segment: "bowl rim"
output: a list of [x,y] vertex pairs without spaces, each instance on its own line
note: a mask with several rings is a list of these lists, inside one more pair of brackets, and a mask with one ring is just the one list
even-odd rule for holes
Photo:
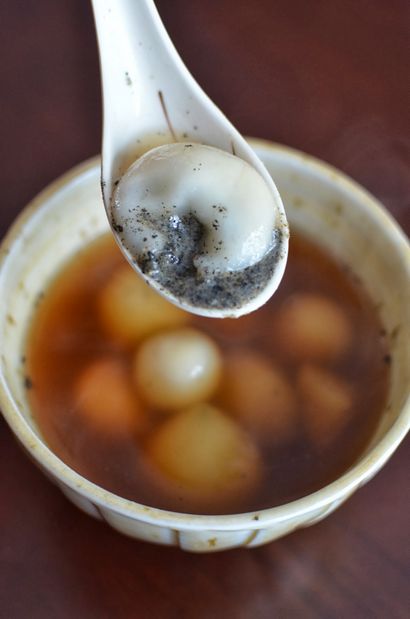
[[[83,477],[59,459],[34,431],[18,410],[2,371],[0,375],[0,405],[2,414],[13,432],[25,448],[41,467],[45,468],[56,480],[92,502],[96,508],[107,508],[121,516],[153,525],[188,531],[208,529],[223,531],[256,530],[298,518],[326,507],[330,504],[346,498],[358,487],[372,477],[394,452],[410,428],[410,394],[407,398],[398,417],[383,437],[360,460],[334,481],[314,492],[293,501],[274,507],[234,514],[218,515],[191,514],[156,508],[126,499],[106,490]],[[386,234],[394,244],[401,257],[410,281],[410,246],[406,236],[398,224],[377,199],[349,177],[332,166],[312,156],[292,148],[261,139],[247,138],[263,161],[273,155],[291,163],[301,165],[316,177],[342,185],[349,194],[357,198],[368,215],[380,222]],[[1,273],[9,258],[13,244],[17,241],[24,227],[49,200],[71,189],[78,183],[86,182],[87,176],[95,174],[100,162],[99,156],[95,156],[77,165],[51,183],[32,200],[17,217],[6,234],[0,246],[0,286]]]

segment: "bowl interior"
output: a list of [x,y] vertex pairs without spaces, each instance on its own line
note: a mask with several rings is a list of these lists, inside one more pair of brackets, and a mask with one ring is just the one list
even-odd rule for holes
[[346,265],[361,283],[374,303],[375,310],[379,315],[389,341],[391,353],[391,381],[386,408],[367,451],[375,445],[397,419],[409,396],[410,372],[410,324],[408,319],[410,308],[410,249],[404,236],[382,206],[366,191],[334,169],[303,154],[279,147],[273,149],[265,146],[263,142],[257,142],[254,146],[262,148],[258,152],[278,186],[292,227],[296,228]]
[[[390,218],[367,193],[331,168],[294,151],[255,141],[253,145],[274,179],[282,196],[291,226],[297,228],[344,262],[362,282],[373,300],[391,342],[392,362],[392,378],[387,406],[367,451],[373,448],[393,425],[402,424],[393,449],[408,428],[410,412],[402,413],[410,381],[410,327],[408,323],[408,309],[410,304],[408,247],[405,238]],[[36,436],[42,440],[27,403],[25,380],[24,349],[27,330],[33,310],[44,290],[63,264],[81,247],[109,229],[101,199],[99,180],[99,161],[95,159],[81,165],[54,183],[35,199],[19,218],[7,237],[2,248],[0,280],[0,293],[3,301],[0,307],[0,325],[2,388],[9,405],[3,412],[24,443],[23,430],[14,428],[14,418],[22,416]]]

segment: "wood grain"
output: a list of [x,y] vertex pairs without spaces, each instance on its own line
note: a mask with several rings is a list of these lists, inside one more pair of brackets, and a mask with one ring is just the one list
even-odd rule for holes
[[[327,520],[265,547],[251,551],[239,550],[204,557],[131,541],[79,512],[43,477],[19,449],[4,421],[0,423],[0,619],[89,618],[216,618],[235,619],[308,618],[405,618],[409,612],[410,547],[408,542],[409,494],[409,443],[404,443],[379,475]],[[275,140],[305,150],[343,169],[378,197],[410,233],[409,187],[410,183],[408,55],[409,5],[405,0],[342,0],[306,2],[299,0],[221,0],[212,3],[199,0],[157,0],[157,4],[174,41],[198,81],[244,134]],[[2,202],[0,214],[1,235],[30,198],[65,170],[99,151],[101,119],[98,59],[90,6],[82,0],[27,0],[23,2],[3,2],[0,99]]]

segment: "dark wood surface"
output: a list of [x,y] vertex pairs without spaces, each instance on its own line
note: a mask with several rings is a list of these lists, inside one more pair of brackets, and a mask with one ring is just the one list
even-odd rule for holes
[[[0,421],[0,618],[200,618],[405,618],[410,614],[409,479],[409,443],[402,445],[382,472],[326,521],[259,549],[231,551],[205,557],[128,540],[78,511],[34,468],[16,444],[4,421]],[[209,0],[158,0],[157,4],[176,45],[195,77],[242,133],[279,141],[321,157],[346,171],[384,202],[408,233],[410,229],[408,34],[410,23],[410,6],[406,0]],[[0,214],[1,235],[30,198],[68,168],[99,151],[101,120],[97,50],[90,7],[85,0],[6,0],[2,2],[0,125],[2,203]]]

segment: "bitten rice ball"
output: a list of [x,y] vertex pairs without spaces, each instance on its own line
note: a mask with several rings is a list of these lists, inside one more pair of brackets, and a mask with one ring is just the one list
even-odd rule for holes
[[352,327],[347,316],[333,300],[318,294],[300,293],[293,295],[283,303],[277,315],[274,331],[275,340],[289,357],[299,360],[332,361],[339,359],[348,351],[352,340]]
[[96,429],[111,435],[117,435],[140,431],[144,425],[144,418],[142,410],[138,402],[132,382],[125,365],[119,360],[115,358],[104,358],[90,364],[83,370],[74,386],[74,394],[77,414],[81,415],[87,423]]
[[306,431],[312,442],[319,446],[326,446],[342,432],[351,418],[353,401],[353,389],[345,380],[328,370],[312,365],[303,365],[299,371],[297,378],[297,384],[303,406],[303,414]]
[[270,441],[281,441],[290,438],[297,428],[296,406],[295,397],[286,376],[272,363],[264,355],[248,351],[242,351],[231,355],[227,358],[220,393],[220,400],[223,407],[263,440]]
[[261,474],[261,460],[257,449],[247,433],[233,420],[227,416],[219,409],[211,405],[201,403],[168,418],[158,429],[147,444],[147,454],[151,457],[152,461],[170,480],[178,483],[182,489],[190,490],[194,496],[201,496],[204,501],[215,498],[222,500],[250,492],[259,481]]
[[193,328],[185,328],[156,335],[146,340],[137,352],[134,367],[134,373],[138,391],[146,402],[155,408],[166,411],[179,409],[207,399],[212,396],[218,385],[221,373],[221,358],[219,350],[210,337]]
[[150,334],[163,328],[174,327],[184,324],[188,319],[188,314],[170,303],[149,286],[141,277],[136,274],[128,264],[124,264],[115,271],[112,277],[104,288],[98,300],[98,311],[102,325],[108,333],[123,342],[131,344],[140,340]]

